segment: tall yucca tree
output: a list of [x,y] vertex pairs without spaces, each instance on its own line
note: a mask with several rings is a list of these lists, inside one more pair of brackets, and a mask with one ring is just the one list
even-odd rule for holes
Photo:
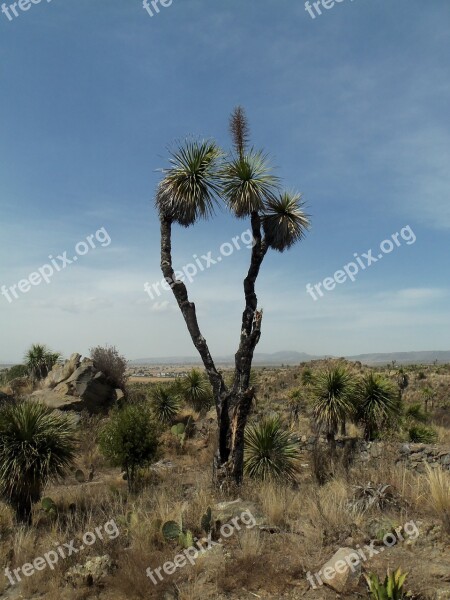
[[43,488],[49,480],[63,476],[74,461],[75,455],[76,440],[73,428],[68,416],[54,412],[43,405],[29,400],[6,405],[0,411],[0,494],[15,508],[17,517],[20,521],[31,523],[32,505],[40,499]]
[[352,417],[354,412],[353,397],[354,388],[351,375],[347,369],[341,365],[337,365],[321,371],[315,376],[312,390],[314,399],[313,414],[316,425],[319,431],[325,432],[328,442],[333,449],[335,446],[335,437],[338,432],[338,427],[344,425],[347,420]]
[[360,423],[364,426],[364,435],[366,440],[372,440],[376,438],[380,430],[388,425],[394,425],[399,418],[401,413],[401,398],[395,386],[388,380],[382,376],[372,372],[368,372],[356,386],[354,397],[354,402],[356,410],[356,417]]
[[[248,146],[250,137],[248,123],[243,109],[239,107],[231,114],[230,123],[233,151],[226,156],[212,141],[195,142],[187,141],[171,154],[169,167],[163,171],[163,178],[158,187],[156,198],[161,227],[161,270],[178,303],[192,340],[201,357],[213,391],[219,427],[218,450],[214,461],[216,483],[227,481],[241,482],[243,473],[245,427],[255,394],[250,378],[253,355],[261,334],[262,310],[258,311],[255,286],[262,262],[269,248],[285,251],[302,238],[309,226],[309,221],[303,210],[302,198],[297,194],[280,194],[278,178],[273,174],[266,154]],[[235,371],[232,383],[228,386],[212,359],[207,343],[199,328],[195,306],[189,299],[185,283],[176,280],[172,262],[171,234],[173,222],[188,227],[201,218],[207,218],[212,215],[216,202],[221,202],[238,218],[249,218],[253,237],[250,265],[244,281],[245,308],[242,317],[239,346],[235,356]]]

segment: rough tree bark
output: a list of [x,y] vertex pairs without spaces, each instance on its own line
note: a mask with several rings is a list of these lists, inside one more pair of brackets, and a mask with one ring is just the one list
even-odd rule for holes
[[261,218],[255,211],[251,216],[251,222],[254,241],[252,249],[250,268],[244,281],[245,307],[243,314],[239,347],[235,355],[235,375],[231,387],[227,387],[221,374],[216,368],[205,339],[201,333],[197,319],[195,306],[189,299],[186,287],[183,282],[176,280],[172,264],[171,245],[172,220],[162,215],[160,219],[161,227],[161,268],[164,278],[171,287],[185,321],[192,340],[201,358],[213,390],[218,423],[218,439],[217,450],[214,461],[214,478],[217,485],[241,484],[243,474],[244,442],[245,428],[255,393],[250,384],[250,375],[254,351],[261,334],[262,311],[257,311],[257,297],[255,291],[255,285],[263,259],[267,251],[267,246],[261,235]]

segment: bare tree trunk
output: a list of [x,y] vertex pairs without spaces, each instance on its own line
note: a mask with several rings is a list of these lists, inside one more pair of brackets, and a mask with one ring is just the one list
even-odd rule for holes
[[205,339],[200,332],[194,303],[189,301],[187,290],[183,282],[176,280],[172,264],[171,247],[171,232],[172,220],[161,215],[161,270],[175,297],[182,313],[192,340],[202,360],[213,389],[218,422],[218,447],[214,462],[214,477],[218,485],[231,482],[240,485],[243,475],[244,441],[245,428],[254,396],[254,389],[250,387],[250,376],[254,350],[260,338],[262,313],[257,311],[257,298],[255,292],[255,284],[262,262],[267,251],[267,247],[261,236],[261,222],[258,213],[253,213],[251,219],[254,242],[249,271],[244,281],[245,307],[243,314],[239,348],[235,356],[235,374],[232,387],[228,389],[211,356]]

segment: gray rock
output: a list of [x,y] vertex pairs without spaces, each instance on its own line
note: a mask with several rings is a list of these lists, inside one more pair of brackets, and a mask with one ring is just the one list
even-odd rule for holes
[[321,569],[321,578],[324,584],[339,593],[345,592],[346,594],[355,590],[358,585],[361,575],[361,558],[353,548],[348,547],[344,547],[339,549],[327,563]]
[[54,366],[46,378],[43,383],[43,387],[48,388],[52,388],[56,386],[63,381],[68,379],[78,367],[80,363],[81,355],[75,352],[63,365],[58,364],[54,365]]

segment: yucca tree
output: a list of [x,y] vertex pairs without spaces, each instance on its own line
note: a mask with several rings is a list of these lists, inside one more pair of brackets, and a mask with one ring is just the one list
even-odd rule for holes
[[389,380],[378,374],[369,371],[362,379],[356,387],[354,395],[354,402],[356,410],[356,418],[364,427],[364,436],[366,440],[374,440],[380,430],[388,425],[394,425],[399,418],[401,413],[401,400],[397,389]]
[[76,440],[73,427],[68,416],[53,411],[41,404],[31,401],[24,401],[6,405],[0,410],[0,494],[13,506],[20,521],[31,523],[32,505],[40,499],[43,488],[49,480],[63,476],[74,461]]
[[45,345],[39,344],[33,344],[27,351],[24,358],[25,365],[31,378],[35,381],[45,378],[56,363],[60,357],[60,353],[55,353],[49,350]]
[[151,390],[150,400],[152,412],[156,420],[165,425],[170,425],[179,412],[181,407],[181,402],[178,394],[174,387],[175,386],[161,385],[157,385]]
[[[273,174],[266,152],[249,147],[249,127],[243,109],[239,107],[231,114],[230,123],[233,151],[226,155],[211,141],[187,141],[170,155],[170,165],[164,172],[156,194],[156,203],[161,223],[161,270],[176,299],[185,321],[193,343],[200,355],[208,378],[212,386],[219,427],[219,442],[214,464],[216,483],[221,484],[225,479],[240,484],[243,474],[244,442],[245,427],[255,395],[255,390],[250,381],[253,354],[261,335],[262,310],[258,310],[255,284],[266,253],[271,248],[282,252],[301,239],[309,226],[308,218],[304,212],[300,194],[280,194],[278,178]],[[216,203],[222,203],[238,218],[249,218],[253,237],[250,264],[244,283],[245,304],[240,329],[240,341],[235,357],[235,371],[231,384],[227,385],[217,368],[198,324],[195,305],[190,302],[185,284],[176,280],[172,262],[172,226],[175,222],[187,228],[199,219],[211,217]]]
[[338,432],[339,426],[345,425],[346,421],[353,416],[354,408],[352,401],[353,387],[352,382],[352,378],[348,370],[343,365],[337,365],[318,372],[314,379],[313,388],[312,392],[314,400],[313,412],[315,423],[319,431],[325,431],[328,443],[334,450],[335,444],[335,437]]
[[295,480],[299,467],[300,454],[298,444],[290,440],[288,431],[283,430],[278,417],[268,417],[256,424],[246,428],[245,435],[244,466],[244,471],[249,477],[262,480],[272,479],[279,480]]
[[204,375],[200,370],[193,368],[182,381],[180,388],[183,399],[198,412],[201,412],[210,408],[212,401],[211,387],[208,381]]

